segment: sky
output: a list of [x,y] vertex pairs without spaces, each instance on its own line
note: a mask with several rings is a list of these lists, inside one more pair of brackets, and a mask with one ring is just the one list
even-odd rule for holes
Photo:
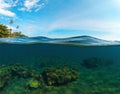
[[[13,28],[13,31],[21,31],[24,34],[31,37],[38,36],[44,36],[52,38],[59,38],[75,36],[80,36],[85,35],[92,36],[103,39],[108,40],[120,40],[120,0],[0,0],[0,23],[7,25],[9,28]],[[13,24],[9,24],[9,20],[13,19],[14,23]],[[19,25],[19,29],[17,30],[16,30],[15,26]]]

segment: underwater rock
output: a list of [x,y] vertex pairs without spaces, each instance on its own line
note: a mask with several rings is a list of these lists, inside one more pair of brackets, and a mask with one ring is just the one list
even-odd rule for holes
[[111,65],[113,62],[112,60],[105,60],[104,58],[92,57],[93,58],[84,59],[82,64],[81,65],[89,69],[95,69],[99,67],[102,67]]
[[12,77],[10,69],[6,66],[5,65],[1,65],[0,68],[0,89],[4,88],[11,80]]
[[97,68],[99,67],[101,60],[101,59],[94,57],[92,58],[84,59],[82,64],[84,67],[92,69]]
[[63,68],[59,67],[54,67],[56,68],[48,68],[48,69],[43,71],[42,75],[44,80],[46,84],[51,86],[54,85],[52,86],[57,86],[69,83],[70,82],[77,80],[78,76],[78,72],[74,69],[66,67],[61,67]]

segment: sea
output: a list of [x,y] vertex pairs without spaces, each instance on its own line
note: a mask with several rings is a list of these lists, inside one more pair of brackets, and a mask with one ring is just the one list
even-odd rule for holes
[[[39,36],[41,37],[23,38],[1,38],[0,41],[0,94],[120,94],[120,42],[118,41],[109,41],[103,40],[88,36],[81,36],[65,38],[53,38],[55,39]],[[37,77],[35,78],[32,76],[27,76],[27,75],[26,71],[30,71],[28,72],[34,71],[40,75],[41,75],[46,72],[50,73],[49,77],[45,76],[46,77],[48,77],[51,82],[47,83],[46,79],[48,80],[48,79],[43,77],[43,84],[39,81]],[[76,70],[76,73],[77,77],[73,80],[71,76],[76,74],[72,74],[72,70]],[[63,77],[64,71],[64,67],[65,69],[66,75],[64,75],[64,76],[68,75],[70,78]],[[17,70],[16,74],[11,73],[13,72],[15,70]],[[65,79],[61,82],[59,82],[58,80]],[[11,66],[13,66],[12,69],[13,67],[12,72],[11,72]]]

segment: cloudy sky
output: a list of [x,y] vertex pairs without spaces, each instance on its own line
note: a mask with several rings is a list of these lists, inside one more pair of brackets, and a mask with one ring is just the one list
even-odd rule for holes
[[29,36],[38,36],[57,37],[67,37],[71,36],[88,35],[104,39],[111,40],[120,40],[120,0],[0,0],[0,23],[5,24],[9,26],[9,21],[10,19],[14,20],[14,23],[10,26],[15,28],[16,24],[20,26],[19,31]]

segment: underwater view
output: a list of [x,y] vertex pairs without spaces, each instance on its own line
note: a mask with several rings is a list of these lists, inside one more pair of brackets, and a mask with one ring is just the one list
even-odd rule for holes
[[0,94],[120,94],[120,0],[0,0]]
[[[105,42],[104,44],[103,40],[102,40],[88,36],[79,36],[77,39],[81,39],[80,43],[74,42],[72,40],[75,40],[76,37],[61,39],[60,40],[64,40],[63,45],[62,42],[54,42],[50,42],[51,39],[46,40],[44,43],[43,38],[44,37],[24,38],[1,38],[0,41],[1,41],[0,48],[0,94],[63,94],[61,93],[68,94],[120,94],[120,46],[115,44],[109,45]],[[65,45],[65,40],[70,41],[71,41],[69,45],[67,42]],[[99,41],[99,45],[92,45]],[[86,44],[85,41],[85,40],[89,41]],[[81,43],[85,43],[84,44],[79,44]],[[59,41],[59,40],[58,38],[57,41]],[[46,39],[45,37],[44,40]],[[100,44],[101,41],[101,46]]]

